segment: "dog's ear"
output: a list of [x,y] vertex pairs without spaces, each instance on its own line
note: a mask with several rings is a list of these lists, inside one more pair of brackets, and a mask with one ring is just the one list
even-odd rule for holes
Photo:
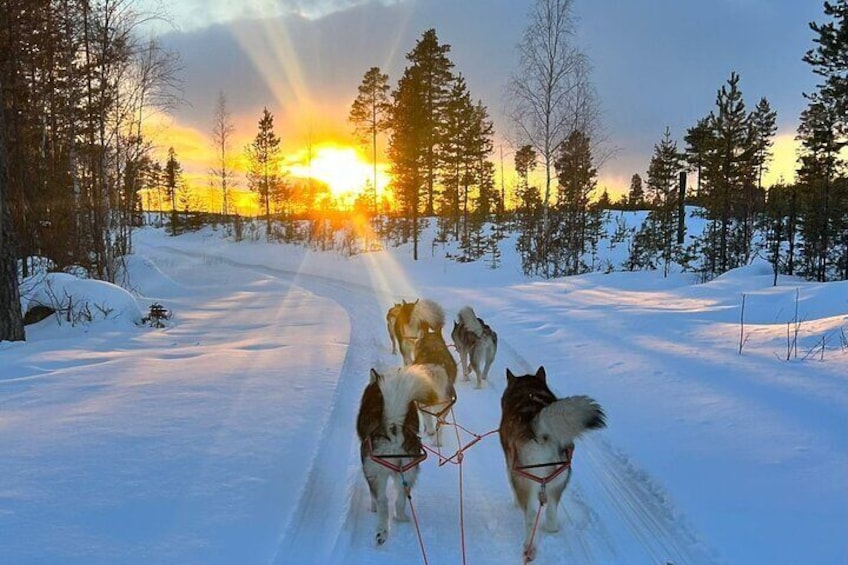
[[419,302],[420,298],[418,298],[411,304],[417,304]]
[[370,371],[370,377],[369,384],[372,384],[377,383],[382,380],[382,377],[373,367]]
[[507,368],[506,371],[507,382],[508,384],[517,378],[515,376],[511,371],[511,370]]
[[407,303],[405,299],[402,299],[402,303],[401,303],[402,305],[406,305]]
[[546,374],[545,370],[543,366],[540,366],[535,375],[536,378],[541,380],[544,383],[546,383]]

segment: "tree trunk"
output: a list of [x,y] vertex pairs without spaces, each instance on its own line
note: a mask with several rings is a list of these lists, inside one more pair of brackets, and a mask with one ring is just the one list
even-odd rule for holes
[[6,192],[8,184],[8,168],[7,163],[4,106],[2,102],[2,84],[0,84],[0,340],[17,341],[25,340],[25,333],[22,320],[18,283],[17,260],[13,238],[11,214],[6,204]]

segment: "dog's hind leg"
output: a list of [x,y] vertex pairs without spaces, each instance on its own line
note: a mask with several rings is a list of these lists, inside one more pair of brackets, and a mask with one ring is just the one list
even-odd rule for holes
[[481,365],[480,352],[476,347],[472,352],[470,361],[471,367],[476,377],[476,383],[475,388],[479,389],[482,388],[483,384],[482,382],[484,378],[483,373],[480,366]]
[[469,356],[468,352],[465,347],[457,346],[456,348],[459,354],[463,373],[463,380],[467,381],[470,380],[469,373]]
[[[395,520],[405,522],[410,521],[406,513],[406,502],[408,496],[407,489],[411,490],[415,483],[419,469],[415,467],[402,475],[398,474],[394,474],[394,480],[397,492],[397,496],[395,504]],[[405,478],[406,485],[403,484]]]
[[571,471],[565,471],[565,480],[555,480],[547,485],[546,519],[543,528],[548,532],[556,532],[559,530],[557,522],[557,513],[562,494],[565,490],[570,479]]
[[388,506],[387,483],[387,477],[380,473],[376,482],[376,501],[378,520],[377,528],[375,536],[376,545],[382,545],[388,539]]
[[538,500],[539,486],[535,484],[530,484],[526,479],[521,481],[522,484],[518,485],[517,497],[524,512],[525,524],[524,554],[527,561],[532,561],[535,557],[536,549],[533,532],[537,513],[540,509]]

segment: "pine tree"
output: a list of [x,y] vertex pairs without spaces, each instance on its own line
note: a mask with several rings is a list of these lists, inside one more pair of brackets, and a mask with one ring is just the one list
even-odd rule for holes
[[597,169],[593,166],[590,139],[584,132],[575,129],[562,145],[555,164],[558,175],[557,214],[557,223],[549,252],[554,264],[553,276],[577,274],[585,271],[585,266],[582,262],[582,256],[587,250],[587,242],[594,238],[593,228],[597,227],[592,221],[589,205],[590,201],[589,197],[596,185]]
[[16,249],[14,238],[11,214],[7,204],[6,196],[8,184],[5,107],[3,103],[3,81],[0,75],[0,341],[25,341],[25,334],[20,303]]
[[738,84],[739,76],[734,72],[718,93],[716,101],[717,113],[710,113],[708,121],[711,132],[711,138],[702,168],[705,184],[702,188],[702,199],[711,222],[709,244],[705,246],[708,261],[707,272],[711,277],[742,265],[750,253],[750,234],[745,231],[745,219],[752,204],[748,200],[750,185],[754,183],[754,155],[755,151],[753,131]]
[[376,214],[377,174],[377,156],[378,150],[377,139],[379,134],[388,128],[388,117],[391,107],[389,94],[388,75],[382,73],[378,67],[372,67],[366,72],[358,89],[358,94],[351,107],[348,119],[354,126],[354,132],[361,142],[370,143],[372,151],[373,179],[371,186],[373,193],[372,199],[373,207],[372,212]]
[[419,219],[421,198],[424,191],[424,159],[421,149],[424,145],[422,124],[425,119],[423,98],[418,73],[408,67],[399,81],[396,90],[392,93],[393,102],[390,120],[390,134],[387,151],[393,181],[393,190],[404,221],[404,239],[411,234],[413,241],[413,259],[418,260]]
[[823,24],[813,22],[808,25],[817,34],[813,40],[818,46],[805,54],[804,61],[813,66],[813,72],[824,78],[824,83],[819,85],[819,96],[832,101],[834,112],[837,117],[836,128],[843,140],[848,133],[848,0],[836,0],[832,2],[824,1],[824,14],[833,20]]
[[712,147],[714,140],[713,134],[708,117],[698,120],[695,126],[688,129],[684,139],[686,143],[685,154],[691,169],[697,172],[696,199],[701,197],[701,190],[702,170],[706,159]]
[[810,27],[816,34],[813,40],[819,46],[808,51],[804,59],[824,81],[813,94],[805,95],[809,101],[808,107],[802,114],[797,138],[801,141],[802,147],[798,172],[800,222],[800,229],[803,235],[802,257],[806,276],[822,281],[831,277],[848,278],[848,197],[844,170],[846,163],[841,151],[848,145],[848,0],[824,3],[824,13],[834,20],[823,24],[811,23]]
[[630,188],[628,194],[628,206],[632,209],[639,209],[644,203],[644,197],[643,178],[636,172],[631,178]]
[[170,224],[171,235],[177,235],[181,230],[180,222],[178,214],[178,193],[183,185],[182,171],[182,167],[177,158],[176,153],[173,147],[169,147],[167,160],[164,169],[164,190],[170,206],[171,221]]
[[247,180],[249,189],[257,194],[265,213],[266,223],[266,235],[270,238],[272,234],[271,218],[272,214],[272,204],[277,201],[280,197],[283,186],[280,168],[282,158],[280,150],[280,139],[274,131],[273,115],[264,107],[262,116],[258,124],[258,132],[253,141],[246,147],[245,152],[248,162]]
[[428,29],[423,35],[411,52],[406,57],[417,77],[416,85],[421,89],[420,95],[423,106],[421,110],[420,134],[422,157],[422,170],[425,192],[425,205],[424,214],[429,217],[434,215],[435,186],[438,172],[442,161],[440,150],[443,137],[443,117],[449,97],[450,88],[454,78],[452,72],[454,65],[448,56],[451,47],[447,44],[440,44],[435,29]]
[[751,124],[753,132],[754,153],[753,157],[756,170],[758,191],[762,189],[762,178],[767,169],[772,156],[771,150],[777,130],[776,122],[777,114],[771,108],[767,99],[762,97],[751,115]]
[[677,180],[679,171],[683,168],[683,155],[678,151],[676,142],[672,140],[670,131],[667,127],[659,144],[655,145],[648,171],[648,199],[651,209],[641,230],[637,235],[638,243],[637,248],[640,254],[639,261],[643,266],[655,267],[657,262],[655,258],[662,258],[663,275],[668,276],[670,264],[677,259],[678,251],[676,233],[679,217]]

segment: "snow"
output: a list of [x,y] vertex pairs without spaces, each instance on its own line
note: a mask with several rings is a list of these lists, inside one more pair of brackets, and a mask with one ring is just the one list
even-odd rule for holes
[[[559,533],[539,533],[537,563],[848,563],[848,369],[848,352],[841,345],[848,328],[848,282],[819,284],[783,276],[773,288],[770,265],[759,262],[698,285],[690,275],[651,272],[596,274],[546,281],[523,278],[510,240],[502,242],[502,267],[445,261],[443,246],[421,246],[421,260],[413,263],[409,246],[350,257],[287,245],[229,241],[212,229],[173,238],[156,229],[136,232],[136,255],[128,259],[122,282],[135,296],[103,283],[50,275],[55,282],[96,304],[123,293],[131,300],[112,304],[111,320],[58,325],[53,317],[29,327],[27,343],[0,343],[0,563],[412,563],[422,561],[414,524],[391,522],[388,543],[376,549],[373,539],[376,522],[361,473],[354,421],[370,369],[397,366],[385,327],[386,308],[403,297],[437,299],[451,319],[467,303],[499,333],[499,352],[484,390],[459,381],[456,421],[479,435],[497,428],[506,367],[519,375],[546,366],[549,384],[558,395],[589,394],[605,408],[610,426],[577,442],[572,480],[559,510]],[[429,563],[462,563],[459,510],[463,504],[467,563],[520,563],[524,521],[512,498],[496,433],[469,448],[462,463],[463,498],[459,497],[459,467],[425,460],[412,497]],[[136,323],[154,300],[174,312],[165,329],[155,329]],[[787,358],[787,327],[791,337],[798,326],[798,355]],[[739,355],[741,295],[745,295],[743,350]],[[454,431],[445,430],[446,453],[457,446]]]

